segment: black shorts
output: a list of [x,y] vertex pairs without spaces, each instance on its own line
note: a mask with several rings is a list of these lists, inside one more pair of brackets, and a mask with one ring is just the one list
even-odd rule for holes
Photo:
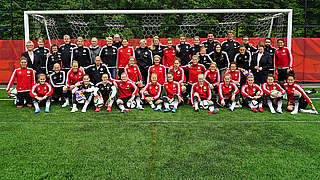
[[124,103],[126,105],[129,100],[131,97],[132,96],[127,96],[129,97],[117,98],[123,101],[123,105]]
[[[308,104],[305,98],[302,96],[303,97],[299,98],[299,109],[305,109],[308,105]],[[294,107],[295,103],[293,102],[288,101],[288,105],[293,105]]]
[[63,87],[53,87],[53,92],[52,97],[54,101],[59,101],[59,98],[62,97],[63,97]]
[[278,69],[278,81],[285,81],[287,77],[288,74],[287,71],[288,68],[284,69]]
[[29,93],[31,92],[28,91],[26,92],[18,92],[17,95],[16,106],[23,106],[25,103],[26,100],[26,104],[32,104],[32,99]]

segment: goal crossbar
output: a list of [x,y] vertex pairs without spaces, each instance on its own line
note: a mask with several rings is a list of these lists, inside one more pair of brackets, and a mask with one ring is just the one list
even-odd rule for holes
[[288,13],[287,30],[287,47],[291,50],[292,27],[293,9],[177,9],[173,10],[59,10],[37,11],[24,11],[24,20],[25,40],[26,43],[30,39],[29,30],[29,15],[41,14],[45,15],[54,14],[199,14],[203,13],[212,14],[227,13],[231,14],[236,13]]

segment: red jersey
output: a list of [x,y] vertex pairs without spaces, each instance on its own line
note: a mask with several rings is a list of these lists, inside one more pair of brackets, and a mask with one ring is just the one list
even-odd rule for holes
[[75,85],[77,82],[81,81],[83,76],[84,76],[84,72],[79,69],[78,69],[77,73],[74,73],[72,69],[70,69],[67,74],[67,78],[66,82],[67,86]]
[[154,83],[149,83],[143,88],[142,93],[142,99],[145,99],[146,97],[145,92],[148,92],[148,97],[153,97],[155,101],[156,100],[159,99],[161,94],[161,85],[159,83],[153,84]]
[[30,68],[18,68],[13,71],[13,72],[7,87],[6,90],[9,91],[15,80],[16,78],[17,82],[17,86],[16,88],[18,92],[23,92],[30,91],[35,82],[35,78],[34,71]]
[[133,83],[135,82],[128,81],[124,82],[120,80],[116,80],[113,82],[116,82],[118,86],[119,95],[118,98],[123,98],[138,94],[139,88]]
[[223,82],[219,84],[218,93],[221,100],[225,98],[230,98],[232,96],[232,92],[233,94],[237,94],[239,93],[239,89],[238,89],[237,85],[236,85],[233,83],[231,81],[227,87],[224,82]]
[[274,62],[275,68],[292,68],[293,60],[292,55],[289,49],[285,47],[281,47],[283,48],[280,48],[275,51],[275,55]]
[[263,83],[261,87],[264,93],[264,94],[269,95],[271,94],[272,90],[276,90],[280,91],[283,96],[285,94],[285,90],[278,84],[276,83],[272,83],[274,84],[270,85],[267,83]]
[[166,91],[167,95],[169,98],[173,98],[173,95],[176,94],[180,96],[180,84],[178,82],[172,81],[174,82],[168,82],[164,84],[164,87]]
[[206,69],[205,69],[204,65],[200,64],[195,64],[197,65],[192,64],[192,66],[191,64],[189,68],[189,65],[185,66],[183,66],[184,69],[188,69],[189,71],[189,78],[188,82],[192,84],[198,82],[198,74],[200,74],[204,72],[205,72]]
[[151,75],[152,73],[156,73],[157,75],[157,82],[161,84],[162,85],[163,85],[165,81],[166,83],[166,71],[165,66],[158,64],[160,65],[154,65],[149,67],[148,74],[148,83],[152,82],[151,81]]
[[52,87],[49,83],[45,82],[44,84],[37,83],[33,86],[31,91],[30,92],[30,96],[34,98],[37,96],[40,97],[48,96],[47,97],[51,96],[53,92],[53,88]]
[[164,49],[163,52],[163,62],[162,64],[166,67],[170,67],[174,64],[174,60],[176,57],[176,49],[173,47],[170,48],[168,47]]
[[174,68],[174,66],[171,66],[168,71],[169,72],[173,72],[173,80],[177,82],[182,83],[186,81],[186,79],[183,68],[179,67],[176,71]]
[[202,86],[200,86],[199,82],[195,83],[194,83],[191,90],[191,100],[192,104],[194,104],[193,100],[194,98],[194,94],[197,92],[198,93],[200,98],[205,98],[203,99],[211,100],[212,95],[211,94],[211,90],[208,84],[209,83],[204,82]]
[[294,91],[296,90],[300,92],[306,100],[308,103],[309,104],[311,105],[312,103],[311,99],[309,98],[303,89],[299,84],[295,83],[292,85],[287,84],[289,83],[285,83],[284,86],[285,91],[286,89],[287,95],[289,102],[294,102]]
[[253,96],[251,97],[256,96],[262,96],[263,94],[263,92],[260,86],[254,83],[253,84],[251,87],[248,83],[247,83],[243,85],[241,89],[241,92],[242,96],[246,97]]
[[125,73],[126,73],[129,80],[135,82],[142,81],[142,76],[138,66],[134,64],[133,66],[128,66],[128,64],[125,68]]
[[117,70],[119,67],[123,68],[127,65],[129,61],[129,57],[134,56],[134,50],[133,48],[128,46],[127,47],[123,47],[123,46],[118,49],[117,62]]
[[213,72],[209,69],[205,71],[204,76],[205,80],[207,81],[214,86],[219,84],[220,82],[220,75],[219,71],[215,71]]
[[240,82],[241,78],[241,71],[237,69],[235,71],[231,71],[230,68],[227,68],[224,74],[224,76],[227,72],[228,73],[231,75],[231,80],[235,81]]

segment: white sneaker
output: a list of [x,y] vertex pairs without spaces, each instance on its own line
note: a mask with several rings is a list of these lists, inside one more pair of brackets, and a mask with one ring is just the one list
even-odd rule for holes
[[74,106],[71,111],[73,114],[73,112],[77,112],[78,110],[78,108],[74,108]]
[[62,106],[63,108],[69,105],[69,102],[67,100]]
[[154,104],[151,104],[151,108],[154,109],[156,108]]
[[139,110],[143,110],[145,109],[141,106],[140,106],[135,107]]
[[82,108],[82,111],[80,112],[84,112],[82,113],[86,112],[86,108]]
[[274,114],[277,112],[273,109],[270,109],[271,113]]
[[277,109],[276,111],[280,114],[284,113],[283,112],[282,109]]
[[291,115],[294,115],[298,113],[298,111],[293,111],[292,110]]
[[234,107],[230,106],[229,109],[230,111],[234,111]]

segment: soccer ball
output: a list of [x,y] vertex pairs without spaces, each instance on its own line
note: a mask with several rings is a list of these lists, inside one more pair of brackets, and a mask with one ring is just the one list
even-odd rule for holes
[[102,107],[104,102],[102,96],[95,96],[94,99],[94,103],[96,107]]
[[77,102],[81,104],[85,103],[86,97],[85,98],[84,91],[82,90],[78,90],[80,91],[75,91],[76,98]]
[[209,104],[208,100],[203,100],[202,102],[201,100],[200,107],[202,109],[208,109],[209,105]]
[[10,91],[10,95],[9,98],[16,98],[17,93],[17,89],[15,87],[14,89],[10,89],[9,93]]
[[252,104],[256,109],[258,105],[258,101],[254,100],[253,99]]
[[[272,89],[271,94],[274,94],[281,95],[281,92],[277,90],[273,90]],[[272,95],[269,97],[273,98],[277,98],[272,96]]]
[[127,107],[131,109],[135,108],[136,104],[136,102],[134,101],[129,100],[127,103]]

